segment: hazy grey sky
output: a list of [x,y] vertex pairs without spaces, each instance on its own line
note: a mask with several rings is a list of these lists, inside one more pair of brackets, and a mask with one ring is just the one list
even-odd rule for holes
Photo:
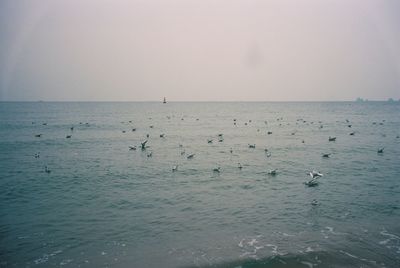
[[24,0],[0,0],[0,100],[97,100],[124,101],[160,100],[165,96],[170,100],[217,101],[224,100],[228,101],[345,100],[352,100],[359,96],[370,99],[400,98],[400,1],[368,0],[198,0]]

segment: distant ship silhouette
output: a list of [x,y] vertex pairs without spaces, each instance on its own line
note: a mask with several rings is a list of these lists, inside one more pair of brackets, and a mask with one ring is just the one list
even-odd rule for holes
[[164,97],[163,102],[165,105],[166,101],[166,98]]

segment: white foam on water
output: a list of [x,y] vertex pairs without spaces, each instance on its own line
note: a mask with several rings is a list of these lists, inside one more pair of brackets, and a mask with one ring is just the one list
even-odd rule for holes
[[42,257],[35,260],[34,259],[34,263],[37,265],[38,264],[46,263],[48,261],[49,257],[50,256],[46,254],[45,253]]
[[309,262],[303,261],[299,262],[311,268],[313,268],[314,264]]
[[65,265],[73,261],[72,259],[64,259],[66,260],[62,260],[60,263],[60,267],[61,266]]
[[390,237],[390,239],[399,240],[400,240],[400,237],[396,235],[388,233],[386,229],[384,227],[383,230],[379,233],[382,235]]
[[43,256],[35,260],[34,261],[35,264],[39,264],[46,263],[49,259],[49,258],[61,253],[62,253],[62,250],[57,250],[48,254],[43,254]]
[[253,238],[252,240],[248,242],[248,245],[253,246],[254,246],[255,243],[258,243],[257,239],[255,239]]

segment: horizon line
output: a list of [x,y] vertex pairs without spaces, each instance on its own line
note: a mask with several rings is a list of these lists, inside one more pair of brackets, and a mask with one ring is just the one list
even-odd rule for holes
[[[273,102],[277,102],[281,103],[286,102],[299,102],[297,103],[306,102],[355,102],[359,103],[368,102],[400,102],[400,99],[389,98],[384,100],[372,100],[368,99],[360,100],[305,100],[175,100],[165,102],[167,103],[179,103],[184,102],[207,103],[227,102],[225,103],[243,102],[241,103],[250,102],[254,103]],[[135,103],[146,102],[159,103],[163,103],[163,101],[149,100],[0,100],[0,102],[32,102],[36,103],[45,102],[121,102],[128,103],[132,102]]]

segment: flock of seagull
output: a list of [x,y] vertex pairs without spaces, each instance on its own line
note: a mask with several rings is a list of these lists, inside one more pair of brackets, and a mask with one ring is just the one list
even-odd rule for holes
[[[318,179],[324,176],[323,174],[314,170],[308,173],[311,178],[303,183],[309,187],[314,187],[319,184]],[[142,151],[146,151],[147,153],[147,157],[152,157],[152,153],[151,151],[147,152],[148,146],[148,139],[143,140],[139,146],[129,146],[129,150],[137,150],[139,147]],[[272,176],[276,176],[278,173],[278,169],[269,170],[268,175]],[[218,142],[223,142],[224,138],[222,133],[217,134]],[[216,173],[221,173],[221,168],[218,166],[211,170]],[[186,156],[187,159],[192,159],[195,157],[195,153],[191,153]],[[324,158],[329,158],[332,153],[323,153],[322,156]],[[174,165],[172,168],[172,172],[178,172],[178,165]],[[377,153],[379,154],[383,154],[385,148],[378,148]],[[337,138],[329,136],[328,141],[331,142],[335,142]],[[265,148],[265,152],[267,157],[271,157],[271,154],[267,148]],[[248,148],[254,149],[256,148],[256,144],[248,144]],[[305,123],[308,121],[301,119],[297,119],[296,125],[299,122]],[[51,171],[46,165],[45,168],[44,173],[50,173]],[[238,163],[237,168],[241,170],[243,167],[241,163]],[[215,140],[211,139],[207,139],[207,143],[211,144]],[[347,127],[351,128],[352,126],[346,118]],[[35,135],[35,137],[40,138],[44,134],[40,133]],[[72,138],[72,133],[65,136],[68,139]],[[40,152],[35,154],[35,158],[40,158]],[[323,128],[322,121],[317,122],[320,124],[319,129]],[[233,118],[233,123],[236,127],[237,123],[237,120]],[[253,121],[250,120],[244,123],[246,126]],[[165,138],[165,134],[161,133],[159,138]],[[85,123],[85,124],[81,122],[80,125],[89,126],[89,123]],[[316,205],[319,203],[315,200],[311,204]],[[267,131],[267,135],[271,135],[273,131]],[[349,135],[354,136],[355,132],[354,131],[349,133]],[[181,155],[186,155],[185,151],[181,151]],[[281,117],[276,120],[281,121],[284,119]],[[132,128],[132,132],[136,132],[136,128]],[[74,129],[74,127],[70,127],[71,133]],[[230,148],[230,153],[232,153],[234,149]],[[384,120],[378,125],[383,125]],[[149,138],[150,134],[146,134],[146,137]],[[373,122],[373,126],[379,123]],[[122,130],[122,133],[126,133],[126,130]],[[296,132],[292,132],[291,135],[295,135]],[[150,125],[150,129],[154,127],[153,125]],[[267,121],[263,122],[267,125],[268,123]],[[306,143],[303,139],[301,143]],[[180,143],[179,147],[184,147]],[[166,117],[169,119],[172,117],[168,116]],[[47,123],[43,123],[42,125],[47,125]],[[181,118],[182,122],[185,118]],[[400,138],[399,134],[396,138]],[[196,119],[197,122],[200,119]],[[133,123],[130,120],[129,123]],[[32,122],[33,125],[36,122]],[[315,122],[309,122],[312,124]],[[261,131],[258,128],[257,131]]]

